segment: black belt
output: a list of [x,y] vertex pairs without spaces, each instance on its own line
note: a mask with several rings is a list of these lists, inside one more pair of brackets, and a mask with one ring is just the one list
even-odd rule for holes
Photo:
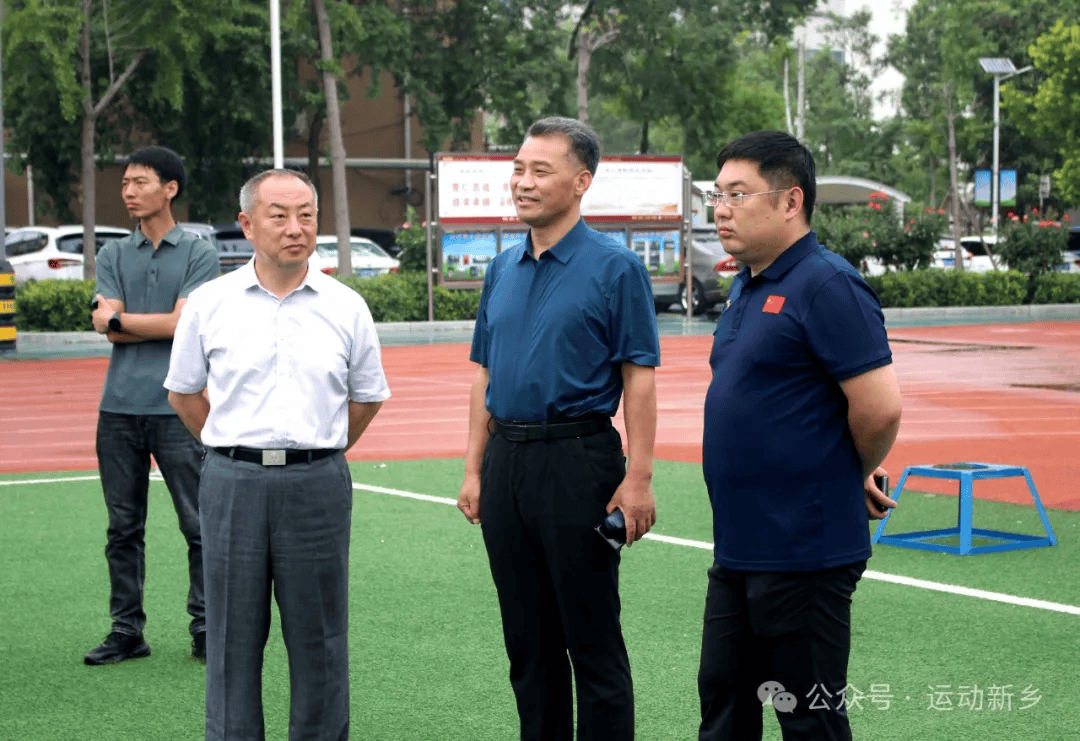
[[492,418],[494,432],[511,442],[528,442],[586,436],[606,430],[611,427],[611,418],[605,415],[593,415],[565,421],[523,422],[506,422]]
[[266,466],[281,466],[302,463],[309,463],[340,452],[340,449],[255,449],[243,447],[213,447],[214,451],[232,459],[260,464]]

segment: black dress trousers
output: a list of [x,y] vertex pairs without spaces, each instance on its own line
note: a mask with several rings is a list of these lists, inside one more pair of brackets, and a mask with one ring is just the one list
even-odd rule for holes
[[511,681],[519,711],[522,741],[574,741],[572,686],[577,685],[578,741],[629,741],[634,735],[633,692],[628,657],[621,630],[618,584],[619,554],[593,530],[606,514],[606,505],[626,474],[619,432],[613,428],[582,437],[513,443],[494,433],[487,443],[483,460],[480,502],[481,527],[500,606]]

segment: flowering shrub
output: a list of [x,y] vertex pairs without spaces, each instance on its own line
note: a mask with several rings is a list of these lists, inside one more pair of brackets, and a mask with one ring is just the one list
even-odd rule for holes
[[1031,213],[1020,216],[1010,212],[1007,217],[1003,235],[1003,240],[998,246],[998,255],[1013,269],[1034,276],[1053,271],[1062,263],[1063,255],[1068,243],[1068,229],[1063,227],[1061,221],[1040,219],[1040,215],[1037,209],[1032,209]]
[[815,219],[814,225],[820,240],[827,248],[840,255],[861,270],[866,271],[868,257],[876,257],[885,265],[895,269],[912,269],[928,267],[931,263],[938,239],[945,226],[944,211],[927,209],[902,224],[894,206],[883,192],[870,193],[867,206],[853,210],[849,209],[839,215],[822,215]]
[[813,227],[821,244],[842,257],[858,269],[864,270],[864,262],[873,252],[873,241],[868,229],[868,225],[861,219],[845,214],[837,215],[822,211],[814,216]]

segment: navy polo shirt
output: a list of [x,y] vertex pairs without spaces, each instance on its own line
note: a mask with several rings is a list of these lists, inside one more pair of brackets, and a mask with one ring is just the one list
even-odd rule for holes
[[713,509],[715,561],[726,568],[753,571],[800,571],[838,567],[870,557],[870,544],[860,459],[847,423],[848,403],[838,383],[892,362],[879,299],[846,260],[820,246],[811,231],[755,277],[746,268],[733,280],[729,306],[719,319],[710,360],[713,373],[704,408],[703,471]]
[[531,230],[525,241],[498,254],[487,268],[474,334],[470,358],[490,370],[485,406],[495,418],[508,421],[538,421],[616,412],[623,389],[621,362],[645,366],[659,366],[658,334],[649,276],[639,256],[580,222],[538,260],[532,256]]

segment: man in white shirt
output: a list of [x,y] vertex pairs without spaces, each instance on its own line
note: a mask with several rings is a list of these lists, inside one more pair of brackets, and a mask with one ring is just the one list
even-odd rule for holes
[[269,170],[255,176],[241,189],[239,222],[255,250],[253,261],[191,293],[175,334],[168,378],[169,400],[188,429],[208,448],[200,492],[207,614],[206,740],[264,739],[261,687],[263,652],[269,631],[273,588],[289,658],[291,686],[290,738],[347,739],[349,724],[347,633],[347,589],[352,487],[344,452],[354,445],[390,394],[381,365],[380,350],[371,315],[361,296],[330,277],[308,269],[307,262],[315,247],[318,199],[310,181],[297,171]]

